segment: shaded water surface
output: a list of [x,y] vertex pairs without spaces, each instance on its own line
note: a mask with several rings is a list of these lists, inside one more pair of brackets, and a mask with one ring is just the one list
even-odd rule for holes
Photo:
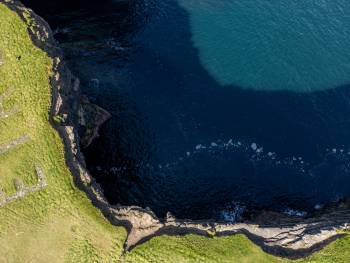
[[179,0],[118,2],[108,1],[102,4],[98,1],[43,3],[25,0],[36,11],[47,19],[55,31],[55,35],[63,47],[73,72],[81,78],[83,91],[95,102],[111,112],[113,116],[101,129],[100,137],[84,150],[89,170],[101,185],[111,203],[149,207],[162,217],[168,211],[182,218],[217,218],[232,220],[243,210],[262,209],[311,211],[316,206],[350,195],[349,159],[350,155],[350,51],[350,17],[346,15],[349,5],[346,1],[323,1],[325,6],[318,4],[301,4],[297,1],[282,1],[278,6],[267,0],[251,1],[185,1]]

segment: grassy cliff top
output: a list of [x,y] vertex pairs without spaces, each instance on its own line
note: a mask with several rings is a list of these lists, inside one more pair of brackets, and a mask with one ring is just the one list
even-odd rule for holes
[[[91,204],[84,194],[74,187],[70,173],[65,165],[63,145],[57,133],[51,126],[49,122],[49,111],[51,100],[51,89],[49,81],[51,70],[52,61],[46,53],[34,46],[27,31],[27,24],[21,20],[19,16],[4,5],[0,3],[0,49],[2,53],[3,63],[0,67],[0,93],[1,97],[0,106],[0,183],[2,194],[3,205],[0,209],[0,262],[110,262],[120,256],[126,233],[124,229],[111,226]],[[33,188],[35,189],[9,203],[7,199],[16,197],[16,193]],[[40,184],[38,174],[42,173],[44,182]]]
[[[139,246],[132,251],[122,255],[124,241],[126,237],[125,229],[111,225],[91,203],[84,193],[76,188],[64,159],[64,149],[62,141],[49,122],[49,112],[51,100],[51,89],[49,79],[51,75],[52,60],[48,55],[33,44],[27,30],[29,25],[0,1],[0,262],[178,262],[288,262],[286,260],[268,255],[242,235],[218,238],[208,238],[191,235],[180,237],[160,236]],[[350,262],[350,236],[337,241],[311,257],[297,262]]]

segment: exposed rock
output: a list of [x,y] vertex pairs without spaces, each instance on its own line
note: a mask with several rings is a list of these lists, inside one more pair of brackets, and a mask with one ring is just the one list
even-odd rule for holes
[[78,111],[80,131],[79,133],[80,137],[80,142],[83,147],[88,147],[94,139],[99,136],[98,131],[101,125],[107,121],[111,116],[111,114],[102,108],[90,102],[86,96],[81,96],[80,105],[79,111]]
[[167,223],[175,222],[176,220],[175,216],[170,213],[172,212],[167,212],[166,217],[167,218],[165,218]]
[[46,179],[46,177],[41,167],[40,166],[36,166],[36,171],[38,179],[37,184],[29,186],[25,185],[22,180],[18,179],[19,178],[14,179],[14,185],[16,189],[16,193],[13,194],[8,196],[0,189],[0,208],[25,196],[39,191],[43,189],[48,186]]
[[57,96],[57,102],[54,109],[54,115],[57,115],[58,114],[60,109],[61,109],[63,101],[61,96],[59,93]]
[[15,178],[14,180],[14,184],[16,191],[22,191],[24,188],[24,184],[22,180],[18,178]]
[[16,139],[15,139],[10,142],[6,144],[0,145],[0,154],[2,154],[6,153],[11,150],[23,144],[24,144],[30,140],[30,137],[28,135],[24,135],[20,137]]

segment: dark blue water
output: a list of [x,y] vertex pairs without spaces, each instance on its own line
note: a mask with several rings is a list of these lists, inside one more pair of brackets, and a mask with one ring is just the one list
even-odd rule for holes
[[168,211],[182,218],[216,218],[233,219],[230,211],[264,209],[283,211],[290,209],[310,211],[315,207],[350,195],[350,85],[350,18],[346,13],[348,2],[339,0],[308,4],[297,1],[282,1],[279,5],[272,1],[195,1],[166,0],[162,1],[135,1],[125,4],[109,1],[102,5],[94,0],[85,5],[58,4],[50,7],[50,14],[43,5],[33,9],[45,16],[56,31],[56,38],[60,41],[72,69],[82,80],[82,89],[92,100],[112,113],[113,117],[102,127],[99,138],[84,150],[89,170],[101,185],[111,203],[149,207],[162,217]]

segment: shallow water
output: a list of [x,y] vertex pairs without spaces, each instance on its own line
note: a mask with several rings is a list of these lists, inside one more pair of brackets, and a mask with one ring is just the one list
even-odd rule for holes
[[35,11],[46,15],[64,49],[72,69],[82,80],[82,89],[92,100],[112,113],[113,118],[102,127],[100,138],[84,151],[89,169],[102,186],[110,202],[151,207],[161,217],[168,211],[182,218],[205,218],[212,217],[235,221],[235,215],[255,209],[292,210],[310,211],[318,204],[323,204],[349,195],[350,121],[350,59],[348,1],[342,1],[281,1],[277,4],[269,0],[249,1],[185,1],[181,0],[137,1],[124,5],[109,0],[103,7],[96,1],[88,1],[88,5],[63,3],[51,7],[49,16],[45,4],[36,8],[33,1],[29,0]]
[[345,84],[349,81],[350,63],[350,16],[346,14],[350,7],[350,2],[342,0],[328,1],[299,1],[283,0],[279,1],[267,0],[249,0],[245,1],[237,0],[215,1],[179,0],[180,5],[188,11],[190,21],[193,45],[198,49],[203,67],[222,85],[237,85],[241,87],[259,90],[289,90],[299,92],[309,92],[331,88]]

